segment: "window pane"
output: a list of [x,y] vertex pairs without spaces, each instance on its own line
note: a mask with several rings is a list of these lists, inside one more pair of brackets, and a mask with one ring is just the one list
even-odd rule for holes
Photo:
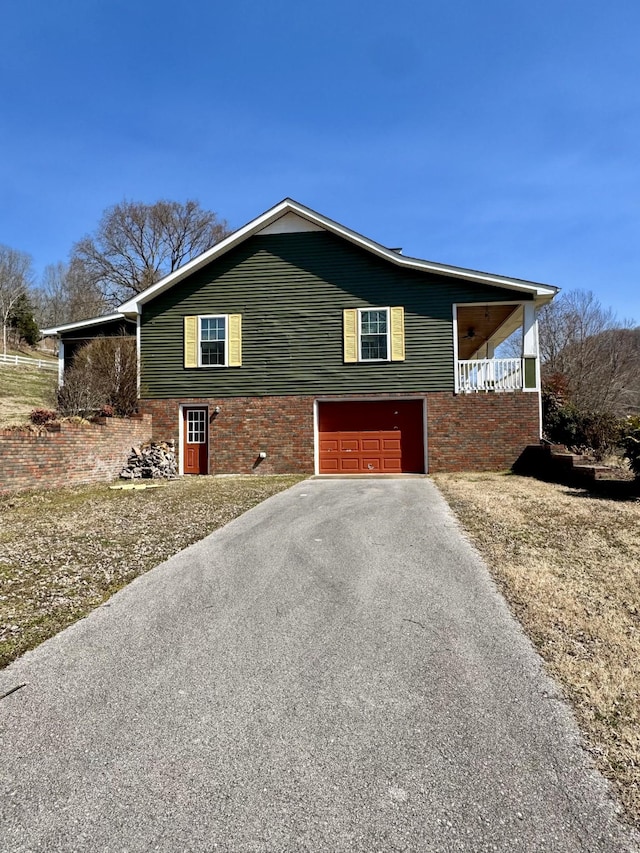
[[361,342],[361,360],[372,360],[387,359],[387,339],[386,335],[362,335]]
[[387,360],[387,330],[388,310],[361,310],[360,317],[360,360]]
[[208,318],[200,318],[200,362],[202,366],[217,365],[225,365],[226,317],[210,317]]
[[201,318],[201,341],[224,341],[225,337],[225,327],[226,323],[224,317],[218,317],[214,318]]
[[201,361],[202,365],[224,365],[224,351],[225,349],[224,340],[220,341],[214,341],[210,342],[204,341],[201,344]]
[[361,312],[361,328],[362,334],[386,334],[387,330],[387,311],[369,310]]

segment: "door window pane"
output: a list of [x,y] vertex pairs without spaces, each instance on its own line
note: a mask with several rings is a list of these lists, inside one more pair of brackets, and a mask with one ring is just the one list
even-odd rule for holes
[[206,442],[206,410],[187,410],[187,444],[202,444]]

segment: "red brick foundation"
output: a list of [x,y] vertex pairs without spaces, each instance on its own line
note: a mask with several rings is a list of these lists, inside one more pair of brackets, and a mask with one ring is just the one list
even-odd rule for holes
[[[313,396],[279,396],[274,397],[198,398],[141,401],[141,410],[153,416],[154,440],[179,439],[179,405],[207,406],[209,410],[209,473],[314,473]],[[441,392],[396,396],[427,399],[427,437],[429,472],[500,470],[511,468],[527,444],[537,443],[539,439],[538,394],[530,393],[457,395]],[[394,398],[392,394],[362,395],[363,399]],[[321,398],[338,400],[348,395],[332,395]],[[268,454],[263,461],[258,458],[262,450]],[[216,415],[213,411],[218,405],[221,411]]]
[[539,395],[533,392],[461,394],[457,395],[442,392],[427,395],[428,428],[427,432],[429,472],[480,471],[508,470],[516,461],[527,445],[538,443],[540,438],[539,413]]
[[[153,432],[155,440],[179,439],[179,405],[207,406],[209,410],[209,470],[210,474],[227,473],[255,473],[266,474],[299,472],[312,474],[314,469],[313,408],[314,397],[305,396],[286,396],[282,397],[241,397],[216,399],[206,398],[186,398],[167,400],[140,400],[141,410],[153,416]],[[258,454],[263,450],[268,456],[261,461]],[[213,411],[218,405],[221,411],[216,415]]]
[[131,446],[151,439],[152,424],[149,416],[126,419],[104,418],[98,423],[82,425],[66,422],[61,423],[58,429],[41,434],[10,430],[0,431],[0,494],[35,488],[53,488],[71,485],[108,482],[116,478],[125,464]]

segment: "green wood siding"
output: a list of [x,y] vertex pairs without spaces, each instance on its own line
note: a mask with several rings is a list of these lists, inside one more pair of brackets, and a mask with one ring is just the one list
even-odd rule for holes
[[[157,398],[262,395],[431,391],[454,390],[452,325],[453,302],[521,300],[517,292],[463,282],[450,278],[399,268],[327,232],[255,236],[145,305],[141,320],[142,398]],[[404,306],[406,359],[402,362],[345,364],[343,360],[343,309],[371,306]],[[183,368],[183,317],[187,314],[242,314],[242,367],[232,368]]]
[[536,358],[524,358],[524,387],[527,389],[536,389]]

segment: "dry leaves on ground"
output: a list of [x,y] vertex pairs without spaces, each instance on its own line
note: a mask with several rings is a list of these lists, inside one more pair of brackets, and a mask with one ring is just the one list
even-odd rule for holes
[[114,491],[105,485],[26,493],[0,498],[0,667],[84,615],[138,575],[155,566],[176,552],[202,538],[265,499],[303,479],[298,476],[263,476],[259,477],[196,477],[167,482],[154,489]]

